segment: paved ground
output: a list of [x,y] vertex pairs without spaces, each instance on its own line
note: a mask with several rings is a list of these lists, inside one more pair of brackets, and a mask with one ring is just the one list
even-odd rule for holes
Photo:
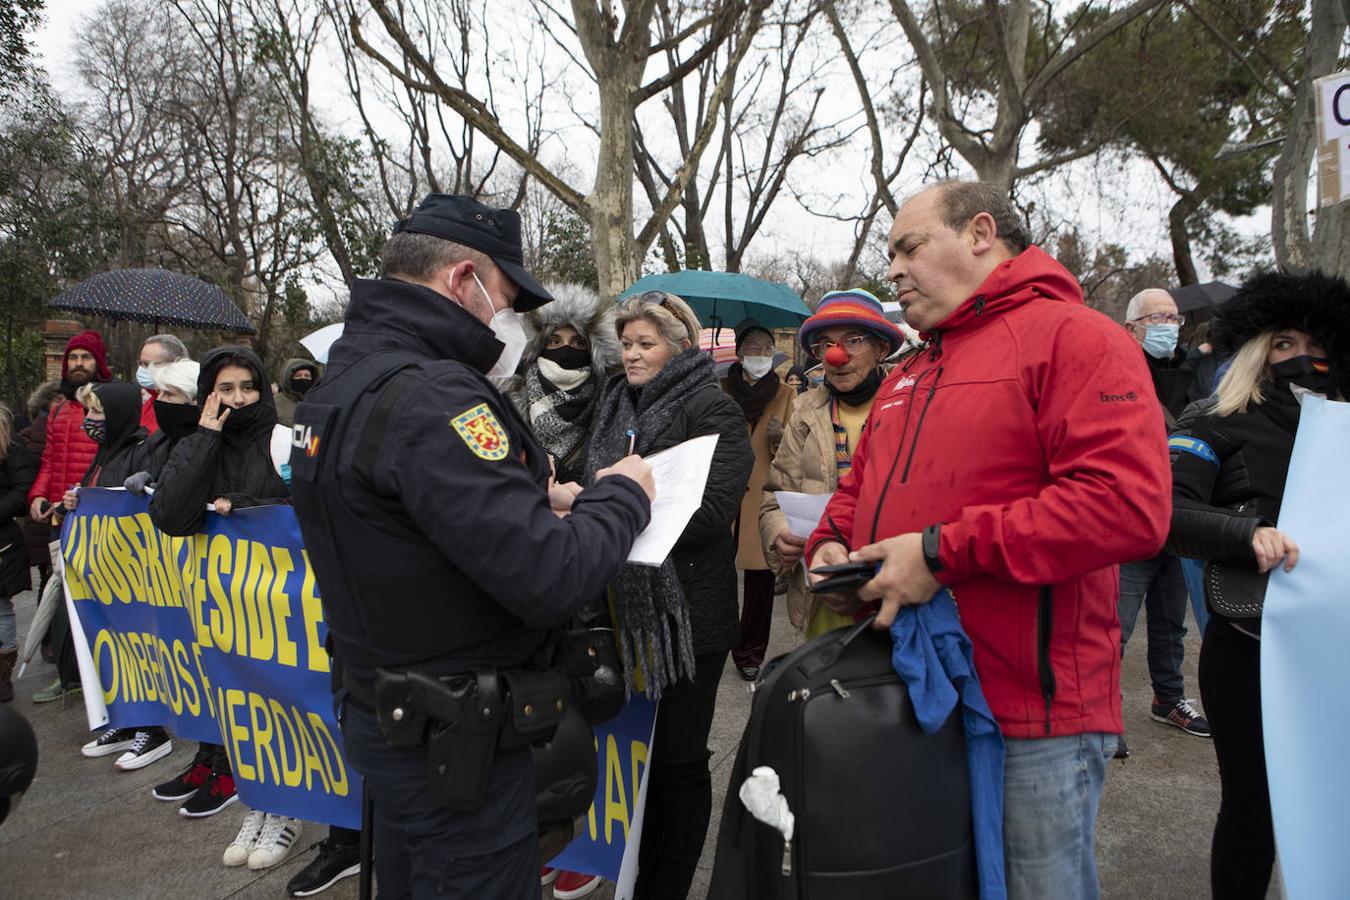
[[[30,696],[52,679],[52,667],[40,663],[17,683],[16,707],[28,716],[38,734],[42,756],[38,778],[16,813],[0,827],[0,896],[15,898],[195,898],[282,898],[286,881],[310,858],[305,852],[264,874],[223,867],[219,857],[244,815],[237,806],[209,820],[185,820],[177,815],[176,805],[154,801],[148,789],[188,762],[191,747],[178,748],[166,759],[134,774],[115,771],[110,758],[88,760],[77,749],[88,737],[81,704],[34,706]],[[1144,660],[1143,626],[1124,660],[1125,718],[1132,758],[1111,764],[1098,827],[1098,854],[1104,898],[1191,898],[1208,895],[1208,845],[1218,798],[1217,773],[1211,743],[1148,720],[1150,691]],[[716,827],[734,753],[748,710],[749,696],[730,665],[722,683],[712,737],[715,797],[712,829]],[[771,655],[791,648],[791,630],[781,606],[774,622]],[[1195,667],[1199,646],[1193,626],[1186,645],[1187,692],[1196,696]],[[691,897],[705,896],[716,832],[712,832]],[[338,900],[356,898],[355,878],[323,895]],[[18,599],[21,634],[34,606],[31,593]],[[324,835],[323,826],[308,827],[299,846],[306,847]]]

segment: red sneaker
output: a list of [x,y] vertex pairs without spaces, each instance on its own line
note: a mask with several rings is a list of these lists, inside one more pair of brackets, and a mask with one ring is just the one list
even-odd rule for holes
[[589,895],[597,890],[605,882],[602,877],[588,874],[566,871],[561,871],[554,884],[553,893],[555,900],[575,900]]

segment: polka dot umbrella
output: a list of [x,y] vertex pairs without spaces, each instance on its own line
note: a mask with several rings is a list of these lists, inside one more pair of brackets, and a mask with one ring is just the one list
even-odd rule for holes
[[129,320],[155,324],[172,324],[197,328],[227,330],[251,333],[255,330],[246,317],[221,289],[192,276],[161,269],[129,269],[104,272],[90,277],[52,299],[48,305],[54,309],[99,316],[115,320]]

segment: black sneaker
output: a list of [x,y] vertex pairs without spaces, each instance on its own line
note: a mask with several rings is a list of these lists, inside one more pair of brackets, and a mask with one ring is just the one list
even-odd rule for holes
[[1156,696],[1151,706],[1151,716],[1154,721],[1174,726],[1193,736],[1211,738],[1211,731],[1207,720],[1197,712],[1188,699],[1182,699],[1171,705],[1159,703]]
[[215,757],[215,748],[209,744],[200,744],[197,752],[188,768],[177,777],[154,788],[152,793],[155,798],[164,801],[181,801],[192,797],[208,779],[211,773]]
[[318,849],[317,857],[296,874],[287,884],[287,893],[293,897],[306,897],[320,893],[344,878],[358,874],[360,870],[359,844],[345,844],[326,839],[316,845]]
[[186,817],[203,818],[215,815],[237,800],[233,776],[215,767],[212,771],[201,788],[185,801],[179,810],[180,815]]
[[132,728],[108,728],[98,738],[85,744],[81,748],[81,753],[86,757],[95,758],[124,752],[130,749],[134,742],[136,734],[136,730]]
[[169,754],[173,748],[169,737],[163,728],[153,727],[145,730],[137,731],[131,747],[114,762],[115,767],[122,771],[133,771],[149,765]]

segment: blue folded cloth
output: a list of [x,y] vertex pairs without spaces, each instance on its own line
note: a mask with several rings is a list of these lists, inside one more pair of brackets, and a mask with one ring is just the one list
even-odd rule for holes
[[933,733],[946,722],[959,699],[961,705],[971,792],[972,815],[981,900],[996,900],[1007,897],[1004,865],[1003,842],[1004,740],[980,687],[973,662],[972,645],[961,625],[955,601],[949,591],[942,589],[929,603],[902,607],[890,629],[894,642],[892,663],[898,675],[906,682],[917,719],[925,733]]

